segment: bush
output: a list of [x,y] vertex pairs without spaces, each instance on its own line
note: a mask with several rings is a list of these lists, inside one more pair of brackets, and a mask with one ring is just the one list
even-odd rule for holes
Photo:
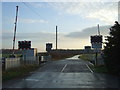
[[120,74],[120,60],[119,62],[120,58],[120,24],[118,22],[114,22],[116,23],[110,28],[110,36],[107,37],[106,42],[107,40],[106,45],[104,51],[104,61],[107,68],[110,73],[119,74]]

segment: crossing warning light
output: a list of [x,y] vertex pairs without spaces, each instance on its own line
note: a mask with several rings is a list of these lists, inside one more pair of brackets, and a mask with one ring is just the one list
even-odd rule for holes
[[91,36],[91,43],[102,43],[102,35],[94,35],[96,36]]
[[49,52],[52,48],[52,43],[46,43],[46,51],[48,51]]
[[31,41],[18,41],[18,49],[31,49]]

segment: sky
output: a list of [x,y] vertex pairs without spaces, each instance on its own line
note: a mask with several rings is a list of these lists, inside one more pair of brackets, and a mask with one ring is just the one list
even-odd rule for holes
[[46,43],[53,43],[53,49],[55,49],[55,30],[56,24],[58,27],[58,49],[82,49],[86,46],[91,45],[90,40],[90,36],[93,35],[97,35],[97,26],[99,23],[101,34],[106,37],[109,33],[109,28],[113,25],[115,21],[118,21],[118,2],[97,2],[93,1],[95,2],[24,2],[2,2],[2,48],[6,49],[7,48],[12,49],[13,38],[14,28],[16,10],[16,6],[19,6],[18,15],[17,29],[16,38],[16,42],[15,47],[17,50],[18,46],[18,41],[28,40],[32,41],[32,48],[37,48],[39,52],[45,51],[46,45]]

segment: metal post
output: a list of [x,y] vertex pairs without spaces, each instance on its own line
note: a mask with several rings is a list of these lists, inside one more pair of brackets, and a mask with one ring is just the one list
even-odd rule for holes
[[18,6],[16,6],[16,17],[14,25],[15,24],[14,32],[13,45],[13,56],[14,54],[15,42],[16,34],[17,22],[18,10]]
[[98,53],[96,52],[95,58],[96,56],[95,60],[96,59],[95,65],[97,65],[97,57]]

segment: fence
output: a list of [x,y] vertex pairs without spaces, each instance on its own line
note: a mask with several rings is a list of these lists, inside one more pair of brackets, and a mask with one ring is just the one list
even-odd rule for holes
[[51,57],[49,56],[42,56],[42,59],[39,57],[33,57],[35,58],[31,57],[27,57],[26,60],[23,60],[23,58],[5,58],[5,59],[2,65],[3,70],[6,70],[12,68],[18,67],[22,65],[27,65],[36,64],[40,64],[41,62],[42,61],[47,61],[51,59]]
[[5,70],[10,68],[19,67],[21,65],[20,58],[6,58],[5,61]]

